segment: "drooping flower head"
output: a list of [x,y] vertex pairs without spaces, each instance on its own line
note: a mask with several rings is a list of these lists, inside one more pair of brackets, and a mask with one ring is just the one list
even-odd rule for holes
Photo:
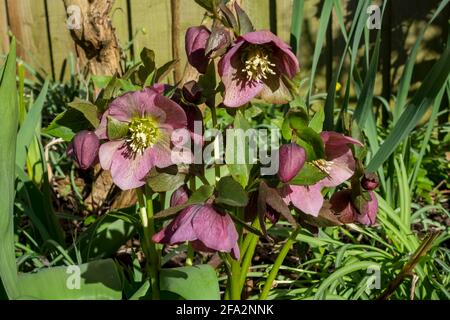
[[269,102],[281,104],[287,102],[291,97],[290,93],[283,80],[283,75],[292,79],[299,70],[299,66],[298,61],[288,45],[275,35],[269,31],[253,31],[238,37],[232,48],[223,56],[219,63],[219,74],[225,87],[224,105],[231,107],[240,107],[258,95],[263,99]]
[[362,146],[361,142],[352,138],[336,132],[325,131],[320,134],[325,146],[325,159],[319,159],[312,161],[312,164],[328,175],[325,178],[314,184],[309,186],[295,185],[285,185],[282,191],[284,198],[287,203],[291,203],[297,208],[306,213],[317,217],[323,205],[324,201],[321,191],[323,187],[335,187],[348,180],[354,173],[356,163],[350,146],[351,144]]
[[189,241],[195,250],[207,252],[230,252],[234,259],[239,259],[240,253],[238,243],[238,235],[233,221],[229,215],[217,212],[211,204],[203,204],[201,205],[192,205],[185,209],[173,220],[164,228],[153,236],[152,240],[158,243],[163,243],[173,245]]
[[211,32],[204,26],[196,26],[188,28],[185,37],[185,48],[188,60],[191,65],[196,68],[199,73],[206,73],[209,61],[206,52],[206,48]]
[[104,113],[99,127],[96,132],[98,138],[110,140],[100,147],[99,156],[101,165],[104,170],[110,170],[114,183],[123,190],[133,189],[144,185],[146,176],[154,166],[163,168],[171,165],[171,133],[176,129],[186,128],[187,122],[185,113],[179,105],[160,94],[159,89],[147,88],[140,91],[127,93],[115,99],[109,106],[108,110]]

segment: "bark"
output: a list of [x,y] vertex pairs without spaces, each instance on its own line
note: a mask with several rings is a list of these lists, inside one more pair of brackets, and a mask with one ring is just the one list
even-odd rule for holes
[[111,75],[118,74],[119,76],[123,74],[121,65],[122,51],[109,15],[114,4],[114,0],[64,0],[64,4],[66,9],[73,5],[78,6],[81,12],[81,18],[80,29],[71,29],[71,35],[76,44],[76,50],[79,62],[81,68],[87,67],[90,73],[94,75]]

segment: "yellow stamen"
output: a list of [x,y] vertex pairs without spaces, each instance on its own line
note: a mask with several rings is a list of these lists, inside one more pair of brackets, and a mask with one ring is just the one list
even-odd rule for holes
[[151,118],[137,118],[133,119],[129,127],[129,131],[130,135],[127,141],[131,150],[135,153],[141,154],[148,148],[154,145],[157,139],[159,131],[157,124],[155,120]]
[[324,159],[317,159],[319,160],[314,160],[313,159],[312,164],[320,170],[328,175],[329,175],[331,170],[331,165],[332,167],[333,163],[332,161],[328,161]]
[[270,49],[257,45],[250,45],[245,49],[243,56],[243,61],[246,67],[241,70],[246,73],[248,81],[254,81],[259,82],[267,78],[269,74],[275,75],[276,74],[272,67],[277,66],[269,60]]

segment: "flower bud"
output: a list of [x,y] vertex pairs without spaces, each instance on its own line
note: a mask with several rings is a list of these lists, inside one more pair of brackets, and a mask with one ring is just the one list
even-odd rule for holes
[[201,88],[196,81],[192,80],[192,81],[187,82],[183,87],[182,91],[184,99],[188,102],[192,103],[193,104],[198,104],[201,102],[202,94],[202,90]]
[[72,142],[71,150],[74,158],[81,170],[86,170],[98,161],[98,155],[100,143],[98,138],[95,133],[90,131],[85,130],[76,134]]
[[209,61],[205,51],[208,40],[211,33],[206,27],[202,26],[196,27],[191,27],[187,30],[185,38],[185,48],[188,60],[191,65],[196,68],[198,72],[203,74],[206,73]]
[[282,145],[279,151],[279,167],[278,176],[282,182],[287,182],[293,179],[298,173],[302,168],[305,162],[306,158],[306,154],[304,149],[298,145],[294,143]]
[[173,193],[170,200],[170,206],[172,207],[182,205],[186,203],[188,201],[189,197],[188,190],[186,186],[184,185],[182,186],[181,186],[173,192]]
[[227,49],[231,44],[231,40],[230,33],[224,28],[213,28],[210,36],[207,43],[206,50],[206,54],[210,56],[210,58],[215,58],[221,56],[226,53]]
[[377,188],[379,184],[379,180],[377,174],[373,173],[365,173],[361,181],[361,185],[364,189],[369,191],[373,190]]

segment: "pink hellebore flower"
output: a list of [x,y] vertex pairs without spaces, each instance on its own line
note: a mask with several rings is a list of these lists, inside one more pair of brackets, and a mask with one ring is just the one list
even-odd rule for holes
[[98,162],[98,155],[100,144],[99,140],[95,133],[87,130],[83,130],[75,135],[71,144],[68,149],[68,154],[73,156],[80,169],[85,170],[89,169],[92,165]]
[[232,47],[220,60],[218,70],[225,88],[224,106],[233,107],[240,107],[258,95],[263,99],[269,102],[279,104],[288,102],[291,97],[290,93],[283,81],[283,76],[292,79],[299,70],[299,66],[298,61],[288,45],[275,35],[269,31],[260,31],[250,32],[237,38],[235,43]]
[[341,191],[334,193],[330,200],[330,209],[338,218],[341,222],[346,223],[358,222],[358,223],[366,225],[371,225],[375,224],[378,207],[378,202],[375,193],[372,191],[368,191],[372,200],[368,201],[362,210],[364,212],[359,212],[352,202],[352,192],[349,188]]
[[206,49],[207,43],[211,33],[206,27],[202,26],[195,26],[188,29],[185,36],[185,48],[188,60],[191,65],[196,68],[199,73],[206,73],[209,61],[209,59],[206,54]]
[[152,240],[158,243],[163,243],[173,245],[189,241],[195,250],[209,252],[230,252],[234,259],[238,260],[240,256],[238,242],[238,234],[232,219],[228,214],[223,214],[219,213],[209,204],[204,204],[200,205],[192,205],[185,209],[173,220],[164,228],[153,236]]
[[[101,139],[108,139],[109,141],[101,145],[99,153],[100,164],[104,170],[110,170],[114,183],[123,190],[133,189],[143,186],[147,175],[152,168],[156,166],[162,168],[172,165],[171,156],[171,134],[175,129],[186,128],[187,122],[186,116],[182,108],[174,102],[160,94],[160,90],[147,88],[140,91],[127,93],[115,99],[109,106],[108,110],[104,113],[99,127],[96,132],[97,136]],[[113,140],[108,136],[108,127],[111,119],[124,125],[129,125],[124,137]]]
[[293,185],[285,185],[282,191],[283,196],[286,203],[291,203],[297,208],[306,213],[317,217],[323,205],[324,199],[321,193],[322,187],[336,187],[353,176],[355,169],[355,160],[351,149],[348,145],[353,144],[362,146],[361,142],[352,138],[336,132],[324,131],[321,136],[325,146],[325,159],[313,160],[312,164],[329,175],[315,184],[309,186]]

